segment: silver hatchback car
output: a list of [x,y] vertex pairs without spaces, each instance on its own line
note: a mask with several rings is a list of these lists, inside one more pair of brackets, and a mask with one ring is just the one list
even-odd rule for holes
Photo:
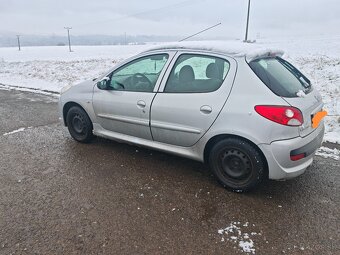
[[283,59],[280,51],[261,49],[243,44],[237,47],[222,43],[218,46],[212,45],[178,43],[180,44],[158,46],[121,63],[101,77],[77,85],[63,88],[59,104],[61,116],[71,135],[77,141],[87,143],[97,136],[148,147],[200,161],[209,163],[211,170],[223,186],[234,191],[246,191],[253,188],[266,178],[277,180],[293,178],[303,173],[313,160],[314,153],[321,144],[324,136],[324,124],[322,118],[314,118],[322,112],[323,103],[320,94],[313,87],[308,79],[290,63]]

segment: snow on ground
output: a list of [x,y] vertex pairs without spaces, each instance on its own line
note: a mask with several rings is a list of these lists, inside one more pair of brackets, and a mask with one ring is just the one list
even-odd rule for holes
[[68,48],[57,46],[35,47],[23,47],[21,52],[14,48],[0,48],[0,84],[38,89],[45,91],[60,92],[61,88],[67,85],[76,83],[96,77],[112,68],[118,62],[146,49],[149,46],[141,45],[129,45],[125,46],[73,46],[73,52],[68,52]]
[[[20,52],[15,48],[0,48],[0,84],[56,92],[60,92],[62,87],[96,77],[112,68],[117,63],[124,59],[142,51],[150,48],[150,45],[129,45],[125,46],[73,46],[73,52],[68,52],[68,48],[59,46],[43,47],[23,47]],[[324,37],[311,37],[276,40],[260,39],[256,44],[263,48],[268,48],[281,49],[285,51],[285,58],[301,69],[311,80],[313,84],[321,93],[325,104],[325,108],[330,115],[325,118],[326,126],[326,131],[325,140],[331,142],[340,144],[340,36]]]
[[321,147],[321,149],[320,147],[316,153],[316,155],[326,158],[331,158],[335,160],[340,160],[340,150],[336,149],[337,148],[331,149],[327,147]]
[[[225,242],[226,240],[235,244],[235,245],[238,245],[233,248],[239,248],[242,252],[247,253],[255,254],[256,252],[255,244],[253,240],[252,241],[252,237],[259,235],[259,236],[263,235],[261,233],[253,232],[253,231],[249,233],[244,232],[244,228],[249,230],[250,225],[248,221],[244,224],[239,223],[241,222],[231,222],[228,227],[224,228],[218,230],[218,234],[222,236],[221,238],[221,242]],[[253,228],[256,225],[252,224]]]
[[15,47],[3,48],[0,47],[0,61],[13,62],[24,62],[37,60],[38,61],[54,61],[73,62],[73,61],[97,59],[97,60],[104,59],[115,59],[126,58],[136,53],[144,50],[150,47],[150,45],[109,45],[105,46],[72,46],[72,51],[74,51],[69,53],[68,46],[52,46],[30,47],[23,47],[20,52]]
[[[27,129],[25,128],[19,128],[19,129],[11,131],[11,132],[4,133],[3,136],[6,136],[21,132],[25,131]],[[32,127],[27,128],[29,129]]]

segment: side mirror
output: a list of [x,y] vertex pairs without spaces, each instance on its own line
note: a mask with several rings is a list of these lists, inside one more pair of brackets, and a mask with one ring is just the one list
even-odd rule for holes
[[109,86],[110,79],[109,77],[105,77],[103,78],[98,82],[97,83],[97,87],[102,90],[107,90]]

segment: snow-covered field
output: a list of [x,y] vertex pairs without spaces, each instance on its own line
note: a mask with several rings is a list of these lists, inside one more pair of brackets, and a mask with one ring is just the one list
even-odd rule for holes
[[116,63],[141,51],[148,46],[142,46],[132,45],[130,46],[73,46],[73,52],[68,52],[68,48],[62,47],[28,47],[24,48],[19,52],[17,48],[0,48],[0,84],[45,90],[55,92],[60,92],[61,88],[69,84],[77,83],[97,76],[113,67]]
[[[118,62],[150,47],[150,45],[129,45],[125,46],[73,46],[73,52],[68,52],[68,47],[24,47],[20,52],[15,48],[0,48],[0,84],[25,88],[31,88],[43,91],[60,92],[62,87],[95,77],[110,69]],[[258,40],[257,44],[265,47],[267,46],[284,50],[286,58],[302,70],[312,81],[315,87],[321,92],[325,104],[325,108],[329,114],[326,118],[326,133],[325,140],[331,142],[340,143],[340,37],[322,37],[300,38],[277,40]]]

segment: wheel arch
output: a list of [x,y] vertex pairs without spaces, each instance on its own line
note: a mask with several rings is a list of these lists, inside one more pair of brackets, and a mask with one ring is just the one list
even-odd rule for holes
[[205,163],[209,162],[209,154],[213,146],[218,142],[224,139],[229,138],[236,138],[244,141],[247,142],[253,146],[254,146],[254,148],[258,150],[258,151],[261,155],[264,161],[266,167],[265,172],[266,170],[266,175],[267,179],[269,175],[269,170],[268,163],[267,159],[262,151],[255,143],[248,139],[238,135],[230,134],[220,134],[218,135],[213,136],[215,137],[210,138],[208,142],[206,144],[204,150],[204,161]]
[[79,104],[72,101],[71,102],[67,102],[63,107],[63,121],[65,126],[67,126],[67,122],[66,117],[68,112],[71,108],[71,107],[75,106],[79,107],[83,110],[84,110],[87,115],[88,115],[88,114],[84,108],[85,107],[83,107]]

